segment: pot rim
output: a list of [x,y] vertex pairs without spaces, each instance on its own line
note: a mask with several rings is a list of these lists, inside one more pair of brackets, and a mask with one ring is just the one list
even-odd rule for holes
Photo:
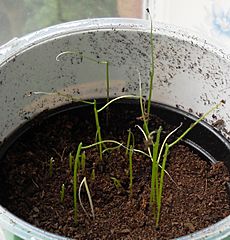
[[[50,40],[54,38],[65,37],[63,36],[90,31],[94,32],[97,31],[107,31],[111,30],[126,31],[137,31],[150,32],[150,21],[148,20],[132,18],[94,18],[92,19],[87,19],[72,21],[51,26],[25,35],[25,36],[18,38],[16,37],[6,43],[0,47],[0,66],[19,54],[34,46]],[[154,28],[153,30],[155,34],[163,35],[185,41],[190,43],[194,45],[218,55],[223,59],[230,61],[230,54],[227,54],[224,49],[218,48],[213,45],[206,40],[199,37],[193,34],[193,35],[187,30],[176,26],[163,23],[159,22],[154,22]]]
[[[39,30],[19,38],[15,38],[0,47],[0,67],[8,62],[9,60],[33,47],[53,39],[61,38],[68,35],[80,34],[89,31],[93,32],[102,31],[129,31],[150,32],[150,21],[141,19],[121,18],[97,18],[93,19],[87,19],[69,22],[56,25]],[[0,226],[20,237],[33,240],[63,240],[68,238],[56,235],[37,228],[15,216],[0,205]],[[230,63],[230,55],[210,44],[207,41],[190,34],[185,30],[177,27],[157,22],[158,23],[154,23],[154,34],[162,35],[184,41],[213,53],[223,59]],[[189,235],[177,239],[181,240],[198,239],[213,239],[219,236],[220,232],[223,238],[228,236],[230,232],[230,215],[222,220],[211,226]]]

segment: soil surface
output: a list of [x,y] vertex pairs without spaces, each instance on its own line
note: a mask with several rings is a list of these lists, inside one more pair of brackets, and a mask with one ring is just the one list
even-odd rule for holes
[[[77,225],[74,221],[73,206],[73,173],[69,167],[69,152],[75,154],[79,142],[87,145],[95,142],[95,124],[92,105],[70,112],[65,112],[43,121],[38,120],[33,122],[33,128],[19,139],[9,151],[1,164],[0,177],[1,187],[4,193],[1,197],[1,204],[19,217],[38,227],[57,234],[75,239],[169,239],[188,234],[206,227],[222,219],[230,214],[230,205],[226,184],[230,179],[228,171],[222,162],[211,165],[188,147],[180,143],[170,151],[166,168],[173,181],[165,174],[163,194],[163,202],[159,227],[156,229],[153,213],[149,205],[151,173],[151,160],[139,153],[133,153],[133,178],[132,197],[129,191],[129,161],[124,149],[120,148],[103,154],[103,161],[100,160],[97,147],[86,150],[86,164],[85,171],[81,170],[78,177],[79,184],[85,175],[87,180],[93,202],[95,214],[95,220],[91,216],[91,211],[84,186],[81,192],[82,202],[89,216],[87,216],[78,202],[78,214]],[[130,127],[135,136],[135,148],[146,150],[147,143],[143,140],[143,136],[135,125],[143,125],[138,107],[132,107],[128,110],[116,104],[110,108],[109,126],[106,126],[104,112],[100,113],[101,126],[103,139],[115,139],[125,144],[127,140],[127,131]],[[176,127],[167,125],[157,117],[151,116],[149,121],[151,130],[158,129],[159,125],[163,126],[162,140],[167,133]],[[65,184],[65,194],[63,204],[60,199],[61,184]],[[53,171],[50,170],[50,161],[53,157]],[[115,145],[106,145],[111,147]]]

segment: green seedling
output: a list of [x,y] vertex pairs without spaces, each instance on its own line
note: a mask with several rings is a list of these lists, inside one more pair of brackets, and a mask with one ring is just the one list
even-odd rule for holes
[[73,191],[74,207],[74,221],[76,225],[77,223],[77,181],[78,177],[77,176],[80,164],[80,156],[82,145],[82,144],[81,142],[78,146],[78,147],[74,163],[74,168],[73,185]]
[[[110,65],[108,61],[100,60],[92,58],[83,54],[82,52],[78,51],[66,51],[61,53],[56,57],[56,61],[59,61],[60,57],[64,55],[71,54],[73,54],[80,57],[81,61],[83,61],[83,59],[86,59],[93,62],[100,64],[104,64],[106,67],[106,98],[107,104],[110,100],[110,87],[109,70],[109,65]],[[108,127],[109,119],[109,110],[107,107],[106,114],[106,124]]]
[[49,176],[52,177],[53,175],[53,168],[54,160],[52,156],[49,161]]
[[70,151],[69,156],[69,168],[72,173],[72,169],[74,157]]
[[63,183],[61,187],[60,194],[60,198],[62,205],[64,201],[65,191],[65,184]]
[[85,167],[86,157],[85,151],[83,151],[81,155],[81,168],[83,172],[85,171]]
[[131,139],[132,136],[132,145],[134,149],[135,141],[134,135],[131,131],[131,129],[128,130],[128,135],[126,147],[127,147],[125,154],[128,155],[129,151],[129,150]]
[[91,174],[91,180],[94,181],[95,181],[95,168],[93,167]]
[[147,116],[149,120],[150,112],[151,105],[152,93],[153,86],[154,74],[154,47],[153,30],[153,26],[152,19],[149,9],[147,8],[146,10],[149,15],[150,19],[151,26],[150,27],[150,39],[151,55],[151,60],[150,77],[150,83],[149,92],[147,108]]
[[159,197],[157,193],[158,193],[158,162],[157,164],[158,153],[160,142],[160,137],[162,129],[160,126],[157,132],[156,140],[153,146],[153,154],[152,163],[151,180],[151,184],[150,201],[150,205],[152,208],[155,217],[156,215],[156,214],[154,206],[155,203],[159,201],[158,200]]
[[89,219],[90,217],[90,216],[84,207],[81,199],[81,193],[82,185],[84,184],[87,194],[91,210],[91,215],[93,218],[94,219],[95,219],[95,215],[94,210],[93,203],[89,188],[87,182],[86,178],[85,176],[80,184],[78,194],[79,201],[80,205],[87,216]]
[[170,136],[181,127],[181,125],[167,135],[164,141],[163,141],[157,161],[158,164],[158,166],[161,159],[161,157],[163,150],[161,149],[164,149],[163,159],[162,161],[160,177],[158,192],[155,194],[159,195],[157,197],[157,205],[156,226],[158,226],[159,225],[161,208],[162,202],[163,183],[164,181],[165,169],[167,158],[168,155],[171,148],[185,137],[195,126],[203,120],[212,112],[221,106],[224,102],[225,101],[221,101],[221,102],[212,107],[212,108],[201,117],[193,123],[190,126],[190,127],[185,130],[176,140],[169,144],[167,141]]
[[100,142],[102,142],[101,132],[101,128],[100,127],[98,113],[97,108],[96,101],[94,98],[94,113],[95,119],[96,129],[96,133],[97,139],[95,140],[99,140],[95,142],[99,142],[99,151],[100,160],[102,160],[102,144]]
[[133,147],[131,144],[129,152],[129,176],[130,180],[129,187],[130,197],[132,196],[133,184]]
[[118,179],[114,177],[109,177],[112,179],[115,186],[117,190],[120,190],[124,188],[122,186],[120,180],[118,180]]

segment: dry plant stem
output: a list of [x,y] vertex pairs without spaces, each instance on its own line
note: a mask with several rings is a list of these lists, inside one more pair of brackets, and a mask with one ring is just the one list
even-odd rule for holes
[[81,193],[82,185],[84,184],[87,194],[88,197],[91,210],[91,212],[93,219],[95,219],[95,215],[94,210],[93,203],[89,188],[87,182],[86,178],[85,176],[79,186],[78,196],[80,205],[87,216],[89,219],[90,217],[90,216],[84,207],[81,199]]
[[80,143],[79,143],[75,159],[74,164],[74,168],[73,185],[73,192],[74,208],[74,221],[76,225],[77,223],[77,181],[78,175],[77,177],[78,171],[78,170],[80,163],[80,154],[82,146],[82,142]]

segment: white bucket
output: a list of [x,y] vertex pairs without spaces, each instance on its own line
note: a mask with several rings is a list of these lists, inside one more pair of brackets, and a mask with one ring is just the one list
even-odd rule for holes
[[[92,98],[105,97],[105,66],[84,60],[81,64],[75,55],[62,56],[57,63],[56,56],[63,51],[79,51],[92,58],[110,61],[111,96],[122,95],[124,91],[133,94],[138,94],[138,71],[140,72],[145,91],[147,94],[150,63],[150,23],[144,20],[128,19],[95,19],[78,21],[62,24],[44,29],[14,40],[4,46],[0,50],[0,108],[0,141],[2,141],[19,126],[40,112],[48,108],[53,108],[66,103],[60,97],[36,95],[28,96],[29,91],[41,91],[46,92],[63,91],[67,93],[76,94],[80,98]],[[155,72],[155,81],[153,91],[153,100],[162,103],[179,107],[186,111],[193,110],[194,114],[207,112],[213,105],[221,100],[227,101],[224,108],[219,109],[216,115],[217,119],[222,119],[223,123],[219,130],[226,138],[230,140],[230,61],[229,56],[202,41],[179,30],[162,24],[157,24],[154,30],[155,51],[156,55]],[[26,239],[37,240],[66,239],[34,227],[16,217],[0,206],[0,225],[7,239]],[[203,230],[179,239],[223,239],[230,234],[230,216],[223,220]],[[207,120],[210,124],[217,120],[209,116]]]

